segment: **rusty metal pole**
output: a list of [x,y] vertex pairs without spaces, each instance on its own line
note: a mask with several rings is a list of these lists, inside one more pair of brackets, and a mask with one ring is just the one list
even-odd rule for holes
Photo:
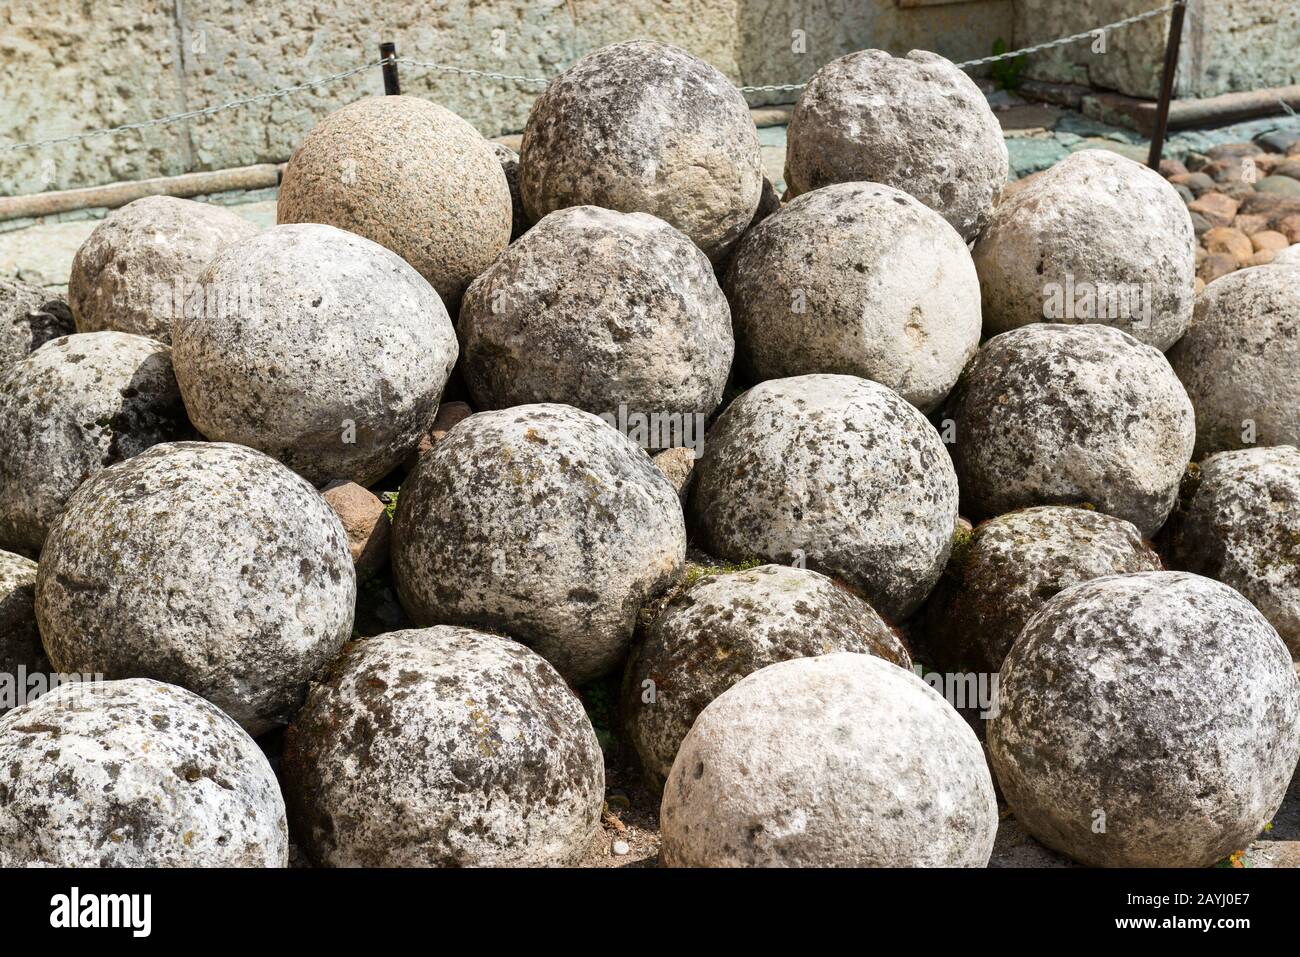
[[1185,12],[1185,0],[1174,0],[1171,17],[1163,67],[1160,92],[1148,161],[1148,167],[1157,171],[1161,160],[1168,126],[1168,117],[1178,59]]
[[396,59],[395,43],[384,42],[380,44],[381,58],[385,61],[382,66],[385,95],[400,95],[400,89]]

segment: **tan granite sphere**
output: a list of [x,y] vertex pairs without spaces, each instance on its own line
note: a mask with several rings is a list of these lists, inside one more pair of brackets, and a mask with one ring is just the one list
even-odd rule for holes
[[448,306],[454,308],[467,284],[486,267],[509,242],[512,222],[511,198],[505,172],[488,142],[466,121],[438,105],[408,95],[361,99],[331,114],[310,131],[291,156],[279,192],[278,223],[325,223],[362,235],[390,249],[416,268],[435,288]]

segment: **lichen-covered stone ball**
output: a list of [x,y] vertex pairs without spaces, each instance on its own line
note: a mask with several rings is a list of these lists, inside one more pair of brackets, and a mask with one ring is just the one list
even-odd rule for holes
[[594,415],[564,405],[538,404],[476,414],[462,421],[422,457],[402,487],[394,519],[391,561],[400,600],[415,624],[455,624],[501,632],[534,648],[573,684],[581,684],[614,668],[630,645],[639,609],[677,580],[684,571],[686,536],[681,507],[675,489],[641,449]]
[[1020,823],[1040,842],[1089,866],[1192,867],[1209,865],[1251,843],[1279,808],[1300,756],[1300,684],[1285,645],[1261,614],[1233,589],[1210,579],[1178,572],[1151,572],[1100,578],[1073,586],[1051,598],[1027,624],[1001,669],[998,712],[989,726],[989,752],[1001,789]]
[[1218,453],[1201,462],[1194,493],[1170,520],[1169,551],[1172,566],[1211,577],[1236,589],[1254,604],[1277,630],[1296,660],[1300,662],[1300,451],[1290,445]]
[[465,295],[457,327],[463,349],[463,374],[477,407],[488,409],[540,402],[566,403],[595,414],[617,416],[620,406],[644,415],[709,417],[721,401],[734,350],[730,310],[707,258],[684,234],[646,213],[624,213],[580,205],[549,213],[476,279]]
[[172,367],[172,350],[158,341],[131,334],[112,331],[71,335],[52,340],[0,373],[0,503],[0,547],[34,557],[39,553],[49,528],[70,495],[83,481],[103,468],[137,454],[158,443],[186,438],[192,435]]
[[912,661],[897,633],[866,603],[818,572],[779,565],[764,565],[752,569],[706,577],[680,595],[657,616],[628,662],[623,688],[623,713],[628,734],[650,779],[662,786],[682,741],[703,708],[745,676],[778,661],[841,652],[872,654],[909,669]]
[[193,425],[210,440],[234,442],[267,452],[318,486],[337,478],[368,486],[396,467],[415,446],[435,418],[442,391],[458,354],[454,328],[436,291],[406,262],[378,244],[325,224],[279,226],[226,249],[204,273],[204,283],[215,288],[252,290],[239,307],[177,320],[174,330],[174,360],[178,382]]
[[973,240],[987,222],[997,196],[1008,177],[1008,154],[999,124],[982,92],[965,73],[941,56],[916,50],[897,58],[882,50],[863,50],[833,60],[817,72],[802,93],[789,122],[785,174],[789,198],[834,183],[864,181],[889,185],[907,192],[944,217],[967,242]]
[[685,233],[716,263],[745,231],[758,205],[763,182],[758,134],[743,96],[719,71],[706,62],[674,46],[647,40],[635,40],[598,49],[552,80],[536,100],[527,119],[520,151],[520,190],[527,214],[535,222],[554,210],[570,206],[591,205],[619,211],[651,213]]
[[1117,327],[1164,352],[1182,336],[1193,314],[1196,240],[1189,212],[1173,186],[1158,173],[1132,160],[1106,150],[1090,149],[1073,153],[1006,197],[995,209],[973,252],[983,298],[984,331],[990,336],[1036,322],[1097,323]]
[[838,653],[774,663],[740,680],[705,708],[684,740],[665,786],[661,807],[662,864],[675,867],[985,867],[991,854],[999,820],[993,786],[979,742],[955,709],[912,672],[868,654]]
[[698,466],[689,504],[701,546],[707,553],[737,560],[756,558],[783,564],[800,564],[840,578],[861,591],[876,610],[898,622],[917,609],[940,576],[950,551],[957,518],[958,486],[949,456],[938,433],[917,409],[881,384],[846,375],[808,375],[763,382],[733,401],[710,430]]
[[[42,645],[34,610],[35,587],[37,564],[29,559],[0,550],[0,715],[19,701],[19,694],[25,695],[27,686],[18,676],[23,668],[27,675],[47,674],[49,666]],[[9,695],[2,685],[9,681]]]
[[272,768],[255,742],[221,710],[186,690],[151,679],[70,683],[0,718],[0,867],[285,867],[289,858],[284,803]]
[[40,286],[20,281],[0,278],[0,372],[13,363],[25,357],[49,340],[74,333],[74,326],[69,307],[64,296],[49,292]]
[[277,213],[278,223],[324,223],[361,235],[393,251],[417,270],[454,311],[466,286],[510,241],[512,217],[511,196],[505,173],[489,143],[464,119],[434,103],[412,96],[383,96],[360,99],[330,114],[313,128],[290,156],[279,190]]
[[1050,504],[1091,504],[1101,511],[1129,521],[1147,538],[1161,527],[1174,504],[1196,434],[1192,405],[1164,355],[1120,330],[1100,325],[1037,324],[1004,332],[985,343],[963,373],[948,402],[946,416],[954,427],[953,460],[961,482],[963,513],[978,521],[1026,506]]
[[726,281],[736,330],[738,360],[752,381],[813,373],[840,373],[860,376],[889,387],[923,411],[929,411],[945,397],[979,344],[981,325],[980,285],[965,242],[941,216],[899,189],[870,183],[831,184],[798,197],[747,233],[732,262]]
[[604,797],[604,764],[597,737],[581,704],[557,672],[534,652],[506,638],[452,625],[393,632],[348,645],[287,732],[283,770],[292,828],[311,861],[318,866],[447,867],[560,866],[572,864],[587,850],[598,830]]
[[109,214],[76,252],[69,280],[68,299],[78,332],[110,330],[139,334],[169,343],[172,321],[207,295],[198,281],[204,268],[226,245],[258,234],[260,227],[224,207],[173,197],[155,196],[136,200]]
[[949,565],[926,606],[927,661],[946,671],[996,673],[1027,620],[1050,598],[1070,585],[1108,575],[1163,569],[1159,556],[1130,522],[1103,513],[1068,506],[1040,506],[1007,513],[982,523],[953,552]]
[[1300,268],[1273,264],[1233,272],[1209,284],[1197,299],[1192,324],[1168,357],[1196,409],[1196,456],[1198,460],[1215,452],[1253,446],[1300,445],[1300,301]]
[[276,461],[251,449],[224,443],[183,442],[161,445],[92,477],[75,492],[51,532],[38,569],[35,610],[47,653],[59,672],[102,673],[106,678],[149,677],[179,685],[210,699],[255,736],[287,722],[303,700],[306,683],[330,661],[351,633],[356,592],[355,574],[344,529],[334,512],[316,490]]

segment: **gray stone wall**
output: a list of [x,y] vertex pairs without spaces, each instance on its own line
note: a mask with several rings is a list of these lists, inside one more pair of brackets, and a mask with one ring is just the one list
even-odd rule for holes
[[[600,46],[637,36],[672,42],[708,60],[739,84],[758,85],[806,80],[824,62],[862,47],[879,46],[898,52],[927,47],[957,59],[986,55],[996,37],[1012,35],[1012,0],[958,0],[916,7],[916,0],[318,0],[309,4],[278,0],[0,0],[0,142],[23,142],[122,124],[220,103],[346,70],[377,57],[380,40],[394,40],[400,56],[514,74],[550,76]],[[31,151],[0,153],[0,194],[12,195],[287,159],[294,145],[321,115],[359,97],[383,92],[378,68],[337,83],[181,123]],[[463,115],[488,136],[520,130],[538,87],[429,73],[402,67],[403,91],[432,99]],[[754,104],[792,101],[793,93],[752,94]]]

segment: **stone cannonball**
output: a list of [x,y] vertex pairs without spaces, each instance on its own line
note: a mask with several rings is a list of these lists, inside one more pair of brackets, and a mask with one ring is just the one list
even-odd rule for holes
[[160,443],[192,436],[173,371],[171,350],[160,342],[137,335],[110,331],[78,334],[54,339],[0,373],[0,480],[0,547],[35,557],[70,494],[92,474]]
[[1020,823],[1040,842],[1089,866],[1204,867],[1251,843],[1279,808],[1300,754],[1300,685],[1285,645],[1261,614],[1230,587],[1199,576],[1176,572],[1149,572],[1100,578],[1073,586],[1051,598],[1027,624],[1001,669],[998,712],[989,726],[990,756],[1002,790]]
[[955,548],[945,572],[926,607],[926,636],[933,663],[944,671],[996,673],[1026,622],[1048,599],[1070,585],[1108,575],[1163,569],[1159,556],[1130,522],[1099,512],[1067,506],[1040,506],[1011,512],[986,521],[974,529],[967,542]]
[[198,284],[203,269],[226,245],[256,235],[260,228],[225,207],[167,196],[152,196],[133,201],[108,215],[76,252],[69,280],[68,299],[78,332],[113,330],[142,335],[169,343],[172,321],[203,292]]
[[874,656],[846,652],[774,663],[742,679],[705,708],[684,740],[665,786],[661,808],[662,864],[677,867],[985,867],[991,854],[999,820],[993,786],[979,741],[957,712],[915,674]]
[[1176,191],[1161,175],[1132,160],[1106,150],[1090,149],[1071,154],[999,202],[973,251],[983,299],[985,332],[992,335],[1037,322],[1096,323],[1117,327],[1164,352],[1184,334],[1193,311],[1196,240],[1189,212]]
[[49,340],[74,333],[74,326],[65,297],[47,291],[43,287],[15,280],[0,279],[0,372],[13,363],[25,357]]
[[710,430],[696,472],[689,505],[702,549],[711,554],[738,560],[757,558],[783,564],[800,564],[840,578],[863,593],[875,609],[893,621],[901,621],[918,608],[940,576],[950,551],[957,518],[958,482],[940,436],[920,412],[886,387],[863,379],[841,375],[810,375],[766,381],[734,400]]
[[534,103],[526,123],[520,153],[520,190],[527,213],[534,222],[558,208],[582,205],[653,214],[683,232],[717,263],[744,232],[758,207],[762,186],[759,138],[744,97],[716,68],[679,48],[654,41],[636,40],[605,47],[589,54],[548,85]]
[[477,414],[463,420],[428,452],[402,486],[394,519],[391,561],[399,597],[412,621],[420,625],[447,623],[503,632],[535,649],[575,686],[606,673],[620,662],[630,645],[639,609],[675,582],[684,571],[686,536],[681,506],[674,488],[644,452],[597,416],[563,405],[539,404]]
[[28,684],[19,677],[21,668],[29,675],[48,674],[49,666],[43,649],[34,611],[34,601],[37,564],[28,558],[0,550],[0,716],[27,695]]
[[282,178],[277,209],[278,223],[324,223],[359,234],[393,251],[417,270],[454,311],[466,286],[510,241],[512,218],[511,198],[505,172],[488,142],[465,120],[436,104],[411,96],[384,96],[361,99],[332,113],[313,128],[293,152]]
[[462,370],[477,407],[488,409],[540,402],[566,403],[595,414],[617,416],[620,406],[645,415],[658,414],[669,427],[683,416],[709,417],[721,401],[734,349],[730,310],[707,258],[688,238],[661,220],[644,213],[623,213],[582,205],[549,213],[477,278],[466,293],[457,326],[464,354]]
[[409,264],[374,242],[324,224],[281,225],[226,249],[206,270],[203,281],[212,287],[239,291],[229,307],[177,321],[174,331],[174,359],[179,386],[193,424],[208,439],[246,444],[278,459],[319,487],[334,478],[370,485],[392,470],[418,443],[436,415],[442,390],[459,353],[454,329],[438,294]]
[[803,92],[789,121],[785,176],[789,198],[834,183],[863,181],[884,184],[905,190],[945,218],[967,242],[973,240],[987,222],[997,196],[1008,177],[1008,154],[998,121],[975,83],[948,60],[927,51],[912,51],[905,57],[894,57],[882,50],[863,50],[832,60],[816,73]]
[[207,701],[180,688],[152,679],[70,683],[0,717],[0,765],[7,769],[0,790],[0,867],[285,867],[289,858],[284,804],[274,772],[257,744],[231,719]]
[[509,639],[460,627],[442,626],[393,632],[348,645],[287,732],[283,770],[293,830],[312,862],[319,866],[408,867],[482,867],[567,865],[586,851],[599,828],[604,792],[604,763],[596,735],[582,705],[551,666],[528,648]]
[[656,618],[629,661],[623,685],[623,713],[628,734],[650,779],[662,787],[682,741],[704,707],[747,675],[779,661],[842,652],[873,654],[909,670],[913,662],[895,631],[866,603],[818,572],[779,565],[766,565],[734,573],[708,576],[675,599]]
[[813,373],[840,373],[860,376],[889,387],[923,411],[930,411],[945,397],[979,344],[981,325],[980,285],[967,247],[955,230],[938,214],[900,190],[867,182],[829,185],[798,197],[754,228],[740,244],[727,277],[727,294],[732,303],[740,364],[753,381]]
[[1300,268],[1293,265],[1269,265],[1236,271],[1209,284],[1197,299],[1192,323],[1183,339],[1170,351],[1169,359],[1190,397],[1196,413],[1196,458],[1249,446],[1300,445],[1300,291]]
[[352,630],[356,583],[346,535],[337,516],[311,486],[274,460],[254,450],[230,444],[185,442],[161,445],[91,478],[76,491],[50,534],[37,574],[36,615],[50,661],[61,672],[100,673],[108,678],[149,677],[179,685],[210,699],[255,736],[287,722],[304,698],[306,682],[331,660]]
[[964,371],[948,402],[947,415],[954,428],[953,460],[961,482],[963,513],[979,520],[1026,506],[1048,504],[1091,504],[1101,511],[1129,521],[1147,538],[1161,527],[1174,504],[1195,437],[1194,414],[1187,396],[1162,353],[1119,330],[1101,325],[1034,324],[1004,333],[987,341]]
[[1225,452],[1211,456],[1200,464],[1199,480],[1189,502],[1170,519],[1169,558],[1174,567],[1211,577],[1236,589],[1260,610],[1282,637],[1296,660],[1300,661],[1300,451],[1290,445]]

